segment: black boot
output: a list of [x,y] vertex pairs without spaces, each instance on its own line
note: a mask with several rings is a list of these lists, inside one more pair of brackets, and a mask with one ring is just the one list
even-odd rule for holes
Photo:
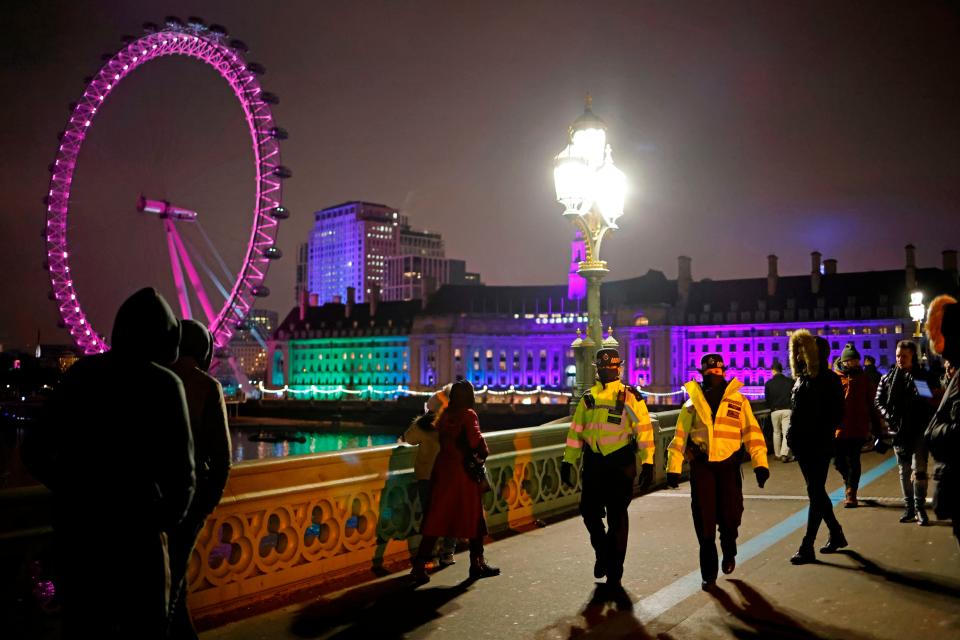
[[469,571],[470,578],[477,579],[500,575],[501,571],[499,568],[489,565],[485,561],[482,555],[478,557],[471,558],[471,565]]
[[831,533],[826,544],[820,548],[820,553],[834,553],[841,548],[848,546],[848,543],[841,529],[835,533]]
[[920,526],[927,526],[929,523],[929,519],[925,509],[926,502],[925,498],[917,498],[915,507],[917,524]]
[[795,565],[806,564],[816,562],[816,558],[812,543],[808,543],[804,542],[799,548],[797,552],[790,558],[790,562]]
[[914,522],[916,519],[916,512],[912,506],[907,506],[899,519],[899,523],[905,523]]

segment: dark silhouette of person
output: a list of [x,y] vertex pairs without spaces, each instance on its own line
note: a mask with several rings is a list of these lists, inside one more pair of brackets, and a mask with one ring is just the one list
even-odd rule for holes
[[231,445],[228,420],[222,387],[219,382],[207,373],[213,356],[213,339],[208,329],[202,323],[192,320],[183,320],[179,359],[170,367],[183,383],[186,397],[194,446],[194,458],[197,480],[196,493],[185,518],[169,534],[169,548],[171,579],[170,638],[198,638],[192,624],[186,602],[188,591],[186,577],[189,561],[198,536],[221,499],[231,467]]
[[835,450],[835,430],[842,424],[844,407],[844,391],[840,378],[829,370],[830,347],[826,340],[802,328],[792,334],[790,344],[791,367],[797,376],[791,399],[792,414],[791,427],[787,437],[789,447],[797,458],[806,486],[809,503],[807,527],[799,549],[790,560],[792,564],[804,564],[816,561],[814,545],[821,522],[826,523],[829,533],[827,544],[820,548],[821,553],[834,553],[848,544],[833,510],[833,505],[825,488],[831,459]]
[[33,475],[52,491],[54,503],[53,538],[57,577],[56,590],[62,606],[64,638],[161,638],[167,631],[169,588],[166,533],[184,517],[193,495],[195,484],[192,441],[183,386],[175,374],[166,367],[177,359],[181,327],[165,300],[152,288],[144,288],[129,297],[117,311],[109,352],[83,357],[70,368],[48,402],[37,429],[30,432],[24,442],[24,462]]

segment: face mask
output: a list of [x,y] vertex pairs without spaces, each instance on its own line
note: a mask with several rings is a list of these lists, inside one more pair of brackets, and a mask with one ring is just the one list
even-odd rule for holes
[[708,388],[712,388],[724,386],[725,387],[726,380],[722,375],[706,374],[704,377],[704,387]]
[[619,372],[618,368],[605,367],[603,368],[598,368],[597,373],[599,380],[604,384],[609,383],[619,378]]

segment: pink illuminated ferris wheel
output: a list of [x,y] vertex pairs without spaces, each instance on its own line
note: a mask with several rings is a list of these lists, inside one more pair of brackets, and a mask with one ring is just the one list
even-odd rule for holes
[[252,142],[256,187],[251,230],[244,258],[231,287],[225,287],[225,302],[218,310],[208,305],[204,309],[217,347],[225,347],[236,330],[242,328],[255,298],[268,295],[269,291],[263,284],[270,261],[280,257],[280,249],[275,246],[279,221],[288,217],[290,212],[282,205],[282,181],[292,173],[280,163],[280,141],[287,138],[286,132],[275,125],[271,109],[278,101],[276,96],[262,89],[257,76],[264,71],[262,66],[245,60],[246,47],[243,42],[229,38],[222,27],[204,24],[201,19],[191,18],[186,25],[176,18],[167,18],[163,28],[147,23],[143,37],[125,37],[123,47],[109,58],[87,84],[79,101],[73,105],[67,126],[59,136],[60,142],[54,163],[50,167],[52,175],[46,198],[46,254],[45,265],[49,271],[52,288],[51,296],[57,304],[64,323],[77,343],[87,354],[101,352],[109,348],[105,339],[89,322],[76,292],[70,270],[67,232],[71,185],[82,145],[103,103],[123,80],[136,69],[154,59],[175,55],[186,56],[211,66],[228,82],[244,112]]

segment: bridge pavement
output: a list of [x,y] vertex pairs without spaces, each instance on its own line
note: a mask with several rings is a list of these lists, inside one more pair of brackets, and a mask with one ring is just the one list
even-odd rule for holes
[[[689,509],[689,485],[660,490],[635,499],[630,507],[631,533],[624,578],[625,595],[610,594],[592,578],[593,555],[579,517],[572,517],[488,544],[487,559],[503,569],[501,577],[467,582],[467,552],[457,554],[457,564],[434,574],[430,583],[414,589],[403,572],[203,632],[203,640],[235,640],[305,638],[601,638],[770,638],[917,639],[960,638],[960,550],[947,522],[925,527],[897,523],[901,511],[896,467],[890,456],[864,455],[865,484],[860,494],[879,500],[856,509],[836,509],[851,547],[842,553],[821,556],[818,564],[795,567],[788,562],[801,537],[807,507],[798,465],[773,462],[766,490],[758,489],[748,465],[744,466],[745,507],[737,569],[732,575],[720,578],[715,594],[700,592],[696,542]],[[833,469],[827,487],[838,498],[843,483]],[[817,546],[826,541],[826,529],[822,528]]]

